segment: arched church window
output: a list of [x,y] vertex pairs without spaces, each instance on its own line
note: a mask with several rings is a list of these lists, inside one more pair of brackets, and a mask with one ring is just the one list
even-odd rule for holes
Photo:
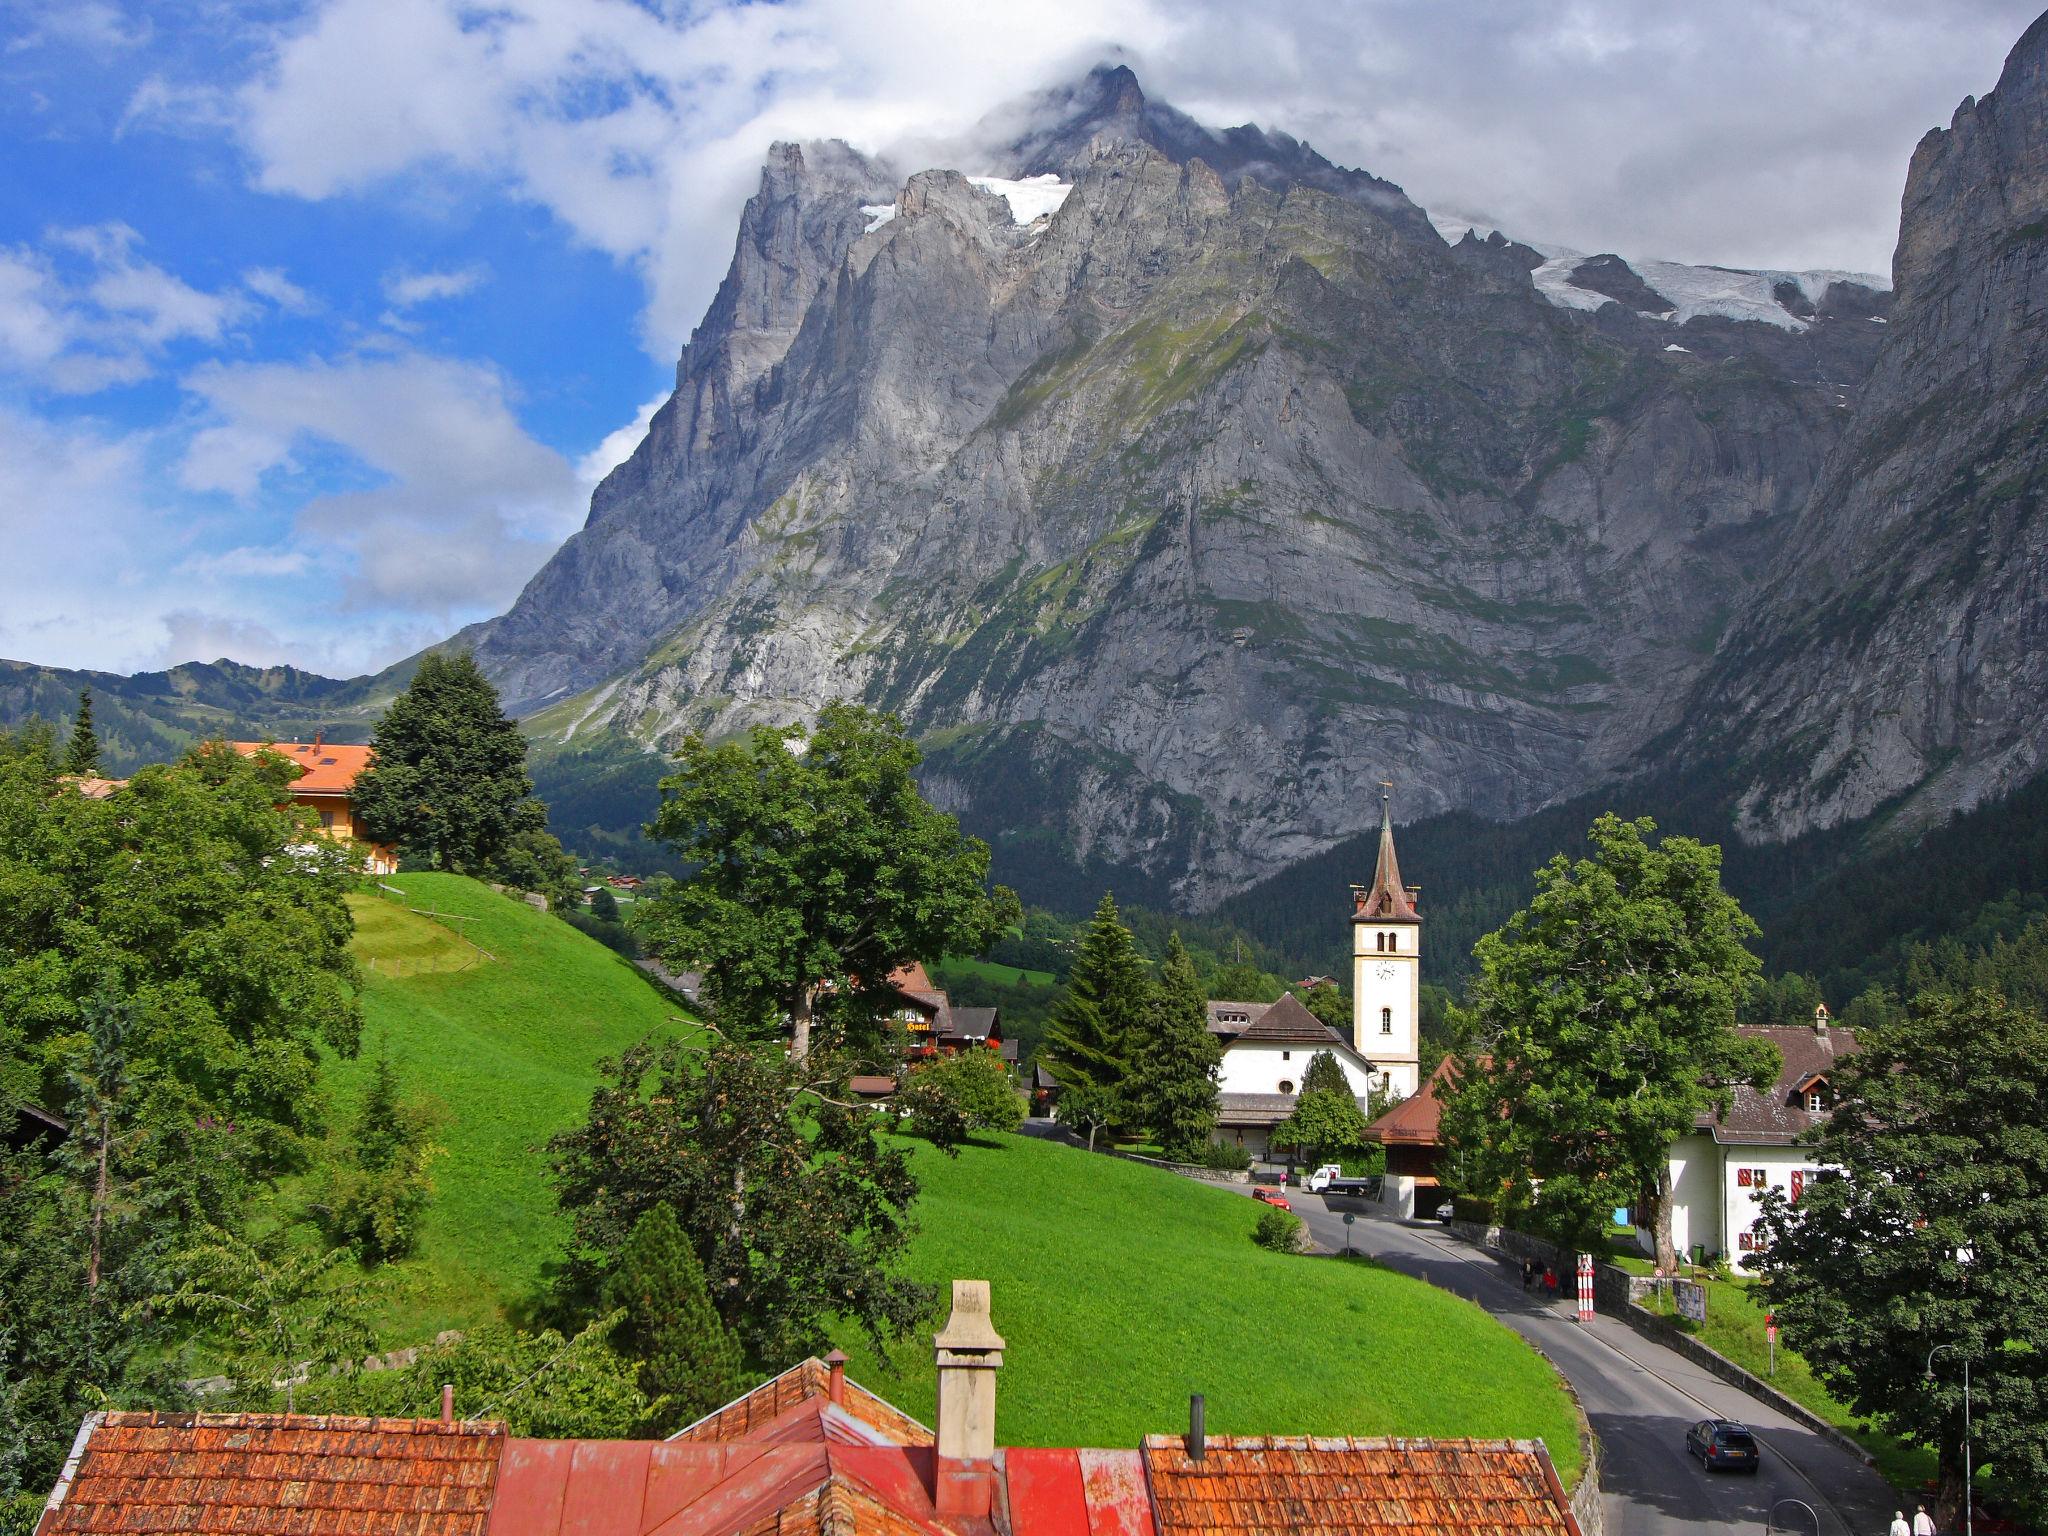
[[1389,933],[1386,937],[1386,949],[1390,952],[1394,952],[1398,951],[1398,933]]
[[1390,1035],[1392,1031],[1392,1013],[1390,1008],[1382,1007],[1380,1015],[1381,1034]]

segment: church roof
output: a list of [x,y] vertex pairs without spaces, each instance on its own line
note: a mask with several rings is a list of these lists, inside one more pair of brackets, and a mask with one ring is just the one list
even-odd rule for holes
[[1307,1044],[1325,1047],[1334,1045],[1348,1048],[1350,1043],[1314,1015],[1289,991],[1279,1001],[1264,1009],[1259,1016],[1238,1032],[1230,1043],[1258,1043]]
[[1420,922],[1418,903],[1419,888],[1411,889],[1402,884],[1394,843],[1389,796],[1383,792],[1381,834],[1374,879],[1371,887],[1356,897],[1353,921]]

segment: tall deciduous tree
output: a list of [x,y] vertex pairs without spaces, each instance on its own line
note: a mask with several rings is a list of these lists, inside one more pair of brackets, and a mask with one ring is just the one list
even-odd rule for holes
[[670,1206],[661,1202],[637,1220],[605,1285],[605,1308],[625,1313],[611,1339],[614,1347],[638,1364],[638,1383],[651,1405],[645,1431],[663,1437],[732,1400],[745,1381],[738,1343],[712,1306],[703,1270]]
[[1151,1002],[1152,982],[1129,929],[1121,922],[1112,894],[1105,892],[1079,941],[1067,982],[1055,1006],[1038,1056],[1065,1091],[1080,1087],[1094,1091],[1094,1108],[1105,1111],[1111,1101],[1127,1096],[1133,1065],[1133,1048]]
[[673,967],[701,970],[725,1028],[764,1034],[790,1020],[799,1059],[809,1051],[813,1024],[825,1013],[836,1034],[861,1046],[872,1042],[892,1001],[891,974],[907,964],[981,953],[1021,912],[1012,893],[988,883],[990,850],[925,800],[912,776],[922,755],[895,719],[852,704],[832,703],[821,711],[814,730],[758,728],[743,740],[713,745],[693,734],[678,752],[678,771],[661,781],[662,802],[648,831],[697,868],[672,894],[642,907],[635,928],[648,949]]
[[[1970,1362],[1976,1464],[1989,1463],[2009,1497],[2034,1517],[2048,1515],[2048,1296],[2041,1285],[2048,1244],[2048,1023],[1990,992],[1964,996],[1923,994],[1902,1018],[1858,1032],[1858,1052],[1836,1068],[1836,1111],[1813,1138],[1813,1154],[1828,1170],[1793,1204],[1776,1188],[1764,1197],[1762,1271],[1787,1339],[1840,1399],[1899,1435],[1939,1451],[1939,1528],[1962,1527],[1963,1362]],[[1928,1353],[1937,1345],[1948,1346],[1928,1376]]]
[[88,687],[80,691],[78,709],[65,751],[64,768],[67,773],[84,776],[96,775],[99,769],[100,747],[93,721],[91,692]]
[[1321,1022],[1349,1038],[1353,1022],[1351,1005],[1339,987],[1333,982],[1325,981],[1309,989],[1302,995],[1301,1000],[1310,1013]]
[[447,655],[430,653],[379,723],[373,738],[374,761],[353,785],[352,803],[366,836],[431,860],[438,869],[478,873],[494,870],[506,856],[518,834],[542,829],[547,818],[526,771],[526,743],[515,722],[502,711],[497,693],[468,652]]
[[880,1116],[838,1101],[840,1077],[821,1052],[801,1064],[756,1047],[720,1041],[700,1057],[679,1041],[642,1045],[605,1064],[585,1123],[549,1141],[559,1203],[575,1220],[570,1286],[589,1301],[638,1220],[658,1204],[669,1203],[703,1266],[714,1307],[757,1363],[780,1369],[823,1346],[832,1317],[854,1320],[881,1344],[923,1317],[932,1292],[895,1272],[909,1239],[908,1213],[917,1191],[906,1151],[880,1142]]
[[1590,829],[1593,857],[1570,861],[1560,854],[1538,871],[1532,904],[1474,947],[1480,970],[1471,988],[1483,1038],[1481,1054],[1464,1062],[1447,1131],[1503,1183],[1526,1193],[1530,1180],[1542,1180],[1541,1219],[1554,1235],[1584,1247],[1595,1246],[1612,1207],[1646,1202],[1661,1265],[1673,1267],[1669,1148],[1740,1081],[1767,1086],[1779,1065],[1774,1046],[1735,1033],[1736,1006],[1758,964],[1744,943],[1757,928],[1720,884],[1720,849],[1678,836],[1651,843],[1652,821],[1624,821],[1609,813]]
[[1170,935],[1160,979],[1133,1035],[1133,1109],[1169,1160],[1193,1159],[1208,1141],[1215,1126],[1219,1100],[1217,1078],[1222,1055],[1207,1025],[1205,999],[1191,959],[1177,932]]

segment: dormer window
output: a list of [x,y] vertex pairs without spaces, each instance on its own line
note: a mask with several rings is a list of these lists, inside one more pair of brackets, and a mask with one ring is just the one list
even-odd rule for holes
[[1797,1085],[1793,1095],[1793,1102],[1813,1114],[1824,1114],[1830,1109],[1831,1088],[1824,1076],[1815,1074]]
[[1807,1091],[1805,1107],[1809,1113],[1822,1113],[1825,1108],[1825,1097],[1823,1088],[1815,1087]]

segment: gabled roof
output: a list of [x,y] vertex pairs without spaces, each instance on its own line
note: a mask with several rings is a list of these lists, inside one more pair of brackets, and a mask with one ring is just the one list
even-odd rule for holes
[[[826,1363],[812,1356],[672,1435],[670,1441],[733,1441],[747,1438],[760,1428],[780,1419],[791,1407],[806,1402],[830,1402],[831,1372]],[[931,1430],[852,1380],[845,1378],[842,1407],[850,1416],[888,1436],[894,1443],[912,1446],[930,1445],[934,1439]]]
[[1831,1078],[1840,1063],[1858,1050],[1854,1029],[1836,1026],[1822,1031],[1806,1025],[1780,1026],[1742,1025],[1737,1029],[1744,1037],[1769,1040],[1779,1048],[1783,1066],[1768,1094],[1760,1094],[1745,1084],[1732,1089],[1726,1115],[1702,1114],[1697,1123],[1699,1129],[1709,1131],[1717,1143],[1732,1145],[1791,1145],[1807,1130],[1828,1120],[1830,1111],[1810,1112],[1804,1106],[1802,1094],[1814,1081]]
[[347,795],[357,776],[369,766],[374,754],[368,745],[283,742],[236,742],[232,743],[233,749],[245,756],[254,756],[266,750],[280,755],[303,770],[290,786],[293,793]]
[[1210,1000],[1205,1005],[1208,1028],[1212,1034],[1226,1037],[1236,1035],[1261,1016],[1272,1004],[1225,1000]]
[[1396,857],[1390,809],[1390,795],[1382,793],[1382,825],[1374,879],[1371,887],[1356,897],[1352,921],[1397,922],[1420,922],[1415,893],[1403,885]]
[[1342,1047],[1348,1050],[1351,1044],[1309,1011],[1292,992],[1288,992],[1237,1034],[1230,1044],[1301,1044],[1324,1048]]
[[1405,1536],[1524,1536],[1578,1536],[1541,1442],[1525,1440],[1417,1440],[1334,1437],[1215,1437],[1208,1440],[1201,1462],[1190,1459],[1181,1436],[1146,1436],[1144,1454],[1160,1536],[1245,1532],[1401,1533]]
[[315,1532],[388,1533],[399,1536],[485,1536],[506,1432],[501,1424],[445,1424],[429,1421],[244,1414],[162,1415],[122,1411],[87,1418],[67,1470],[37,1528],[39,1536],[135,1536],[164,1531],[233,1532],[240,1536],[306,1536]]

